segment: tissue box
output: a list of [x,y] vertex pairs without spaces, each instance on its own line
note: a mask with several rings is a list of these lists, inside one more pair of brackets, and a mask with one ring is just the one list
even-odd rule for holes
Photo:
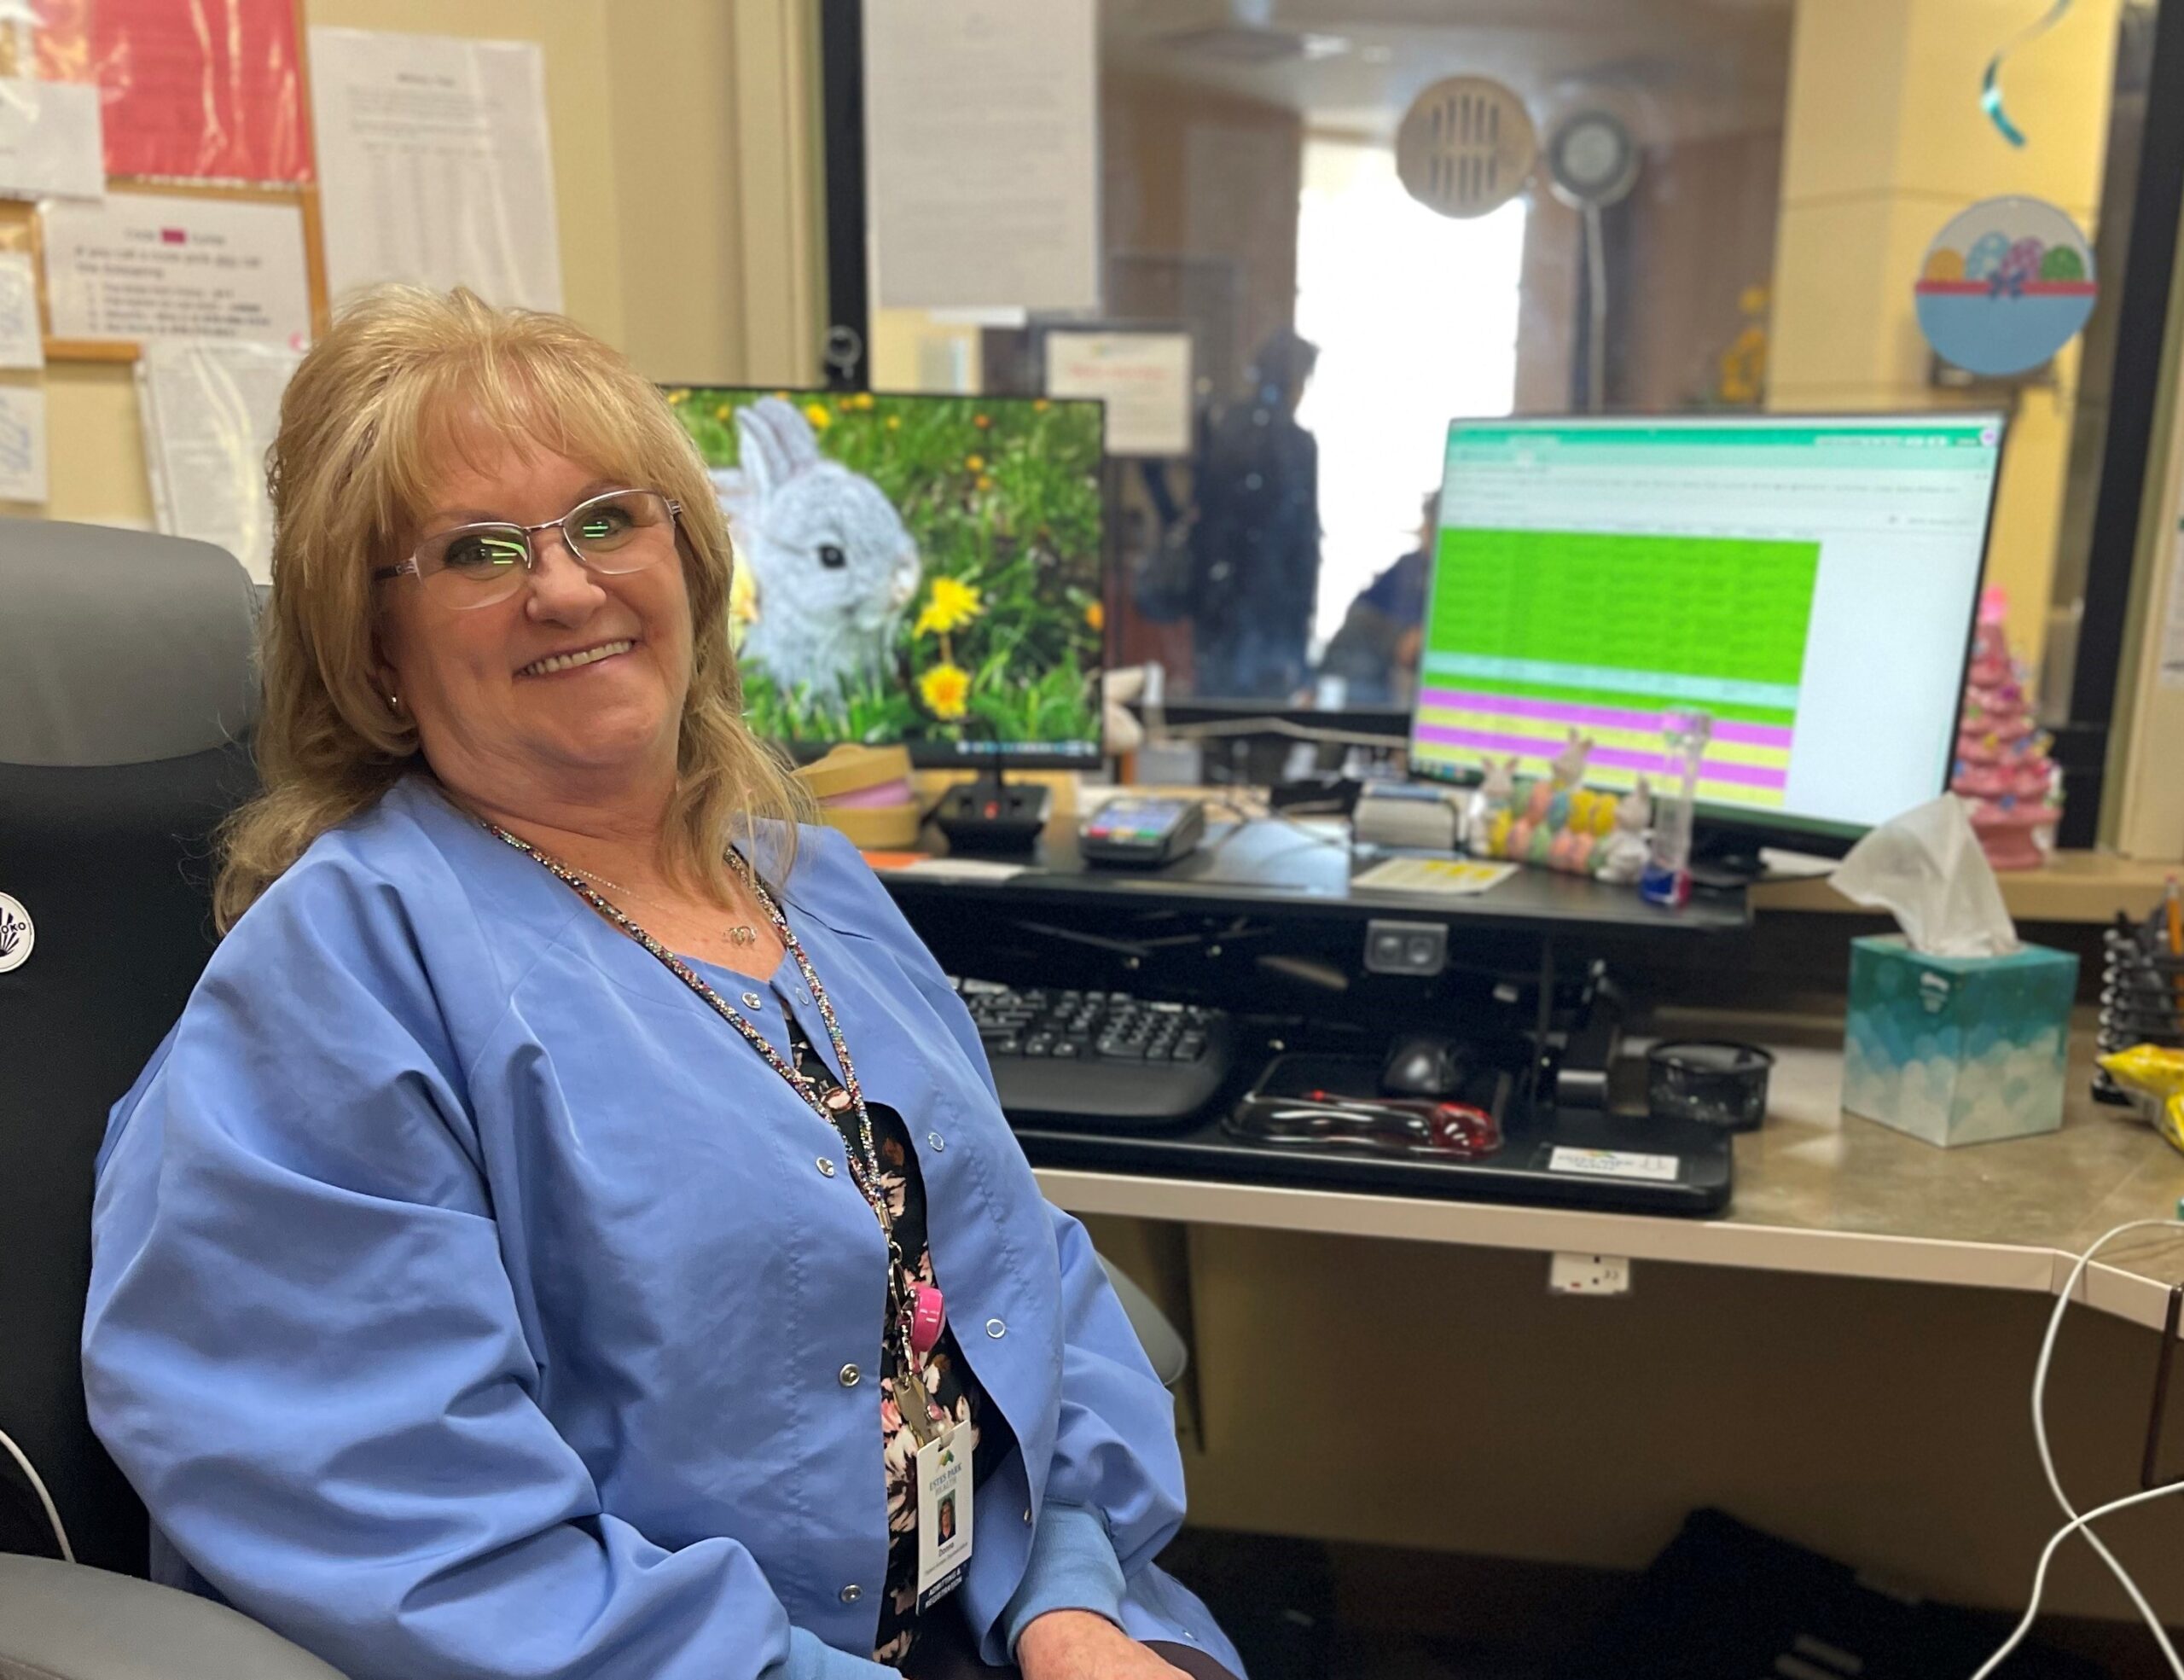
[[1944,957],[1913,952],[1900,935],[1858,938],[1852,942],[1843,1096],[1844,1108],[1942,1147],[2053,1131],[2062,1122],[2069,1016],[2077,989],[2077,956],[2029,945],[2004,957]]

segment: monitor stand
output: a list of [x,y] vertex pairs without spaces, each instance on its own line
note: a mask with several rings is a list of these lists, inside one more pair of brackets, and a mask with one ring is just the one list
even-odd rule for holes
[[987,776],[949,788],[936,812],[935,822],[947,839],[951,854],[1023,854],[1033,852],[1051,814],[1051,790],[1045,784],[1006,782],[1002,758],[996,752]]

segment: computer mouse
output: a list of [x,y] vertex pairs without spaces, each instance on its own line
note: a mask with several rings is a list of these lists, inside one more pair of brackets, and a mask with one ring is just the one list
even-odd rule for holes
[[1456,1046],[1445,1038],[1410,1035],[1397,1041],[1385,1061],[1380,1079],[1384,1092],[1432,1096],[1448,1096],[1461,1089],[1467,1071]]

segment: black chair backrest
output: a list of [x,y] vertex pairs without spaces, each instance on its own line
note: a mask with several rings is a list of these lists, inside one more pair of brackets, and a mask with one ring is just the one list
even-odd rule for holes
[[[29,1455],[49,1487],[81,1561],[142,1575],[147,1566],[143,1509],[87,1427],[78,1353],[89,1266],[92,1168],[111,1105],[125,1091],[181,1009],[213,946],[209,901],[212,830],[254,787],[247,745],[255,701],[253,585],[235,560],[208,544],[94,526],[0,519],[0,917],[29,923],[0,938],[0,1425]],[[0,1550],[50,1553],[48,1526],[12,1465],[0,1456]]]

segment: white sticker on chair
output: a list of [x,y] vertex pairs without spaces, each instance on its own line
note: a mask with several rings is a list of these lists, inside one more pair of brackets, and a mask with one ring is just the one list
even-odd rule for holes
[[35,944],[35,930],[29,914],[21,903],[5,892],[0,892],[0,974],[20,968],[29,959]]

